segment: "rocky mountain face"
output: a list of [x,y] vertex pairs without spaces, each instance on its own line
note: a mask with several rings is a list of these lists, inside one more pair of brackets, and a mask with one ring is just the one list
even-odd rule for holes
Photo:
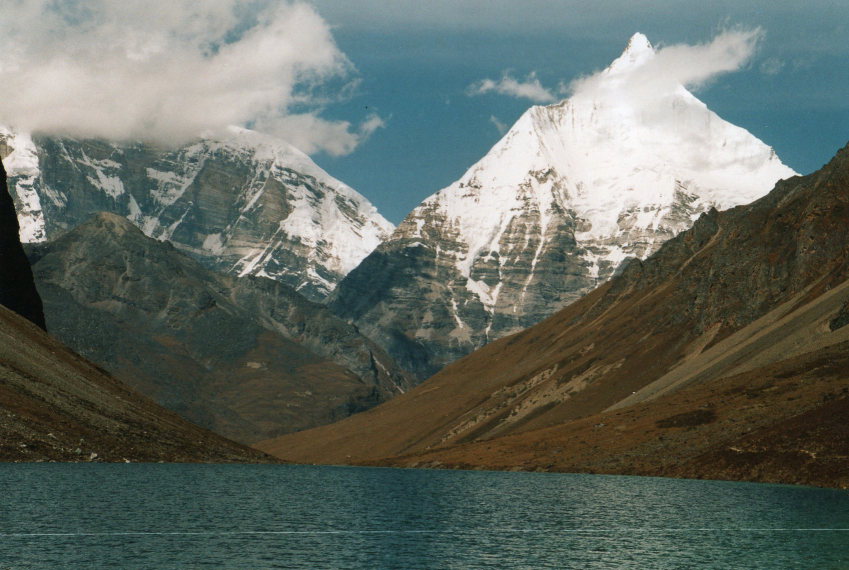
[[10,189],[18,209],[23,242],[36,242],[52,239],[102,210],[128,218],[152,238],[167,240],[208,267],[235,275],[265,276],[286,283],[314,301],[321,299],[394,229],[365,198],[318,167],[307,156],[285,142],[244,129],[235,129],[219,139],[205,139],[178,149],[164,149],[142,144],[119,144],[103,141],[29,135],[0,127],[0,150],[5,150],[10,178]]
[[655,54],[645,35],[634,35],[623,55],[598,77],[596,89],[579,90],[569,99],[551,106],[530,108],[483,159],[469,169],[461,179],[425,200],[401,223],[394,233],[346,277],[331,297],[331,309],[351,321],[421,379],[488,342],[537,323],[610,278],[625,259],[647,257],[665,241],[690,226],[702,212],[747,203],[766,194],[778,180],[795,174],[782,164],[771,149],[748,132],[721,119],[681,85],[643,97],[632,90],[634,78]]
[[449,366],[417,388],[373,410],[332,425],[266,442],[258,447],[300,461],[531,469],[710,477],[849,486],[849,437],[844,420],[849,412],[849,212],[849,146],[816,174],[780,181],[772,192],[752,204],[703,214],[690,229],[671,239],[645,261],[632,260],[618,276],[533,328],[498,341]]
[[20,240],[18,220],[12,198],[8,191],[6,172],[0,161],[0,304],[28,319],[43,329],[45,325],[42,303],[35,286],[31,269]]
[[334,421],[375,405],[407,389],[412,382],[382,350],[320,304],[310,302],[284,284],[267,278],[224,275],[206,268],[165,242],[147,237],[124,217],[102,212],[56,240],[29,246],[36,281],[44,300],[48,326],[54,336],[145,395],[198,424],[241,442],[250,442]]
[[42,305],[34,284],[31,270],[18,236],[18,225],[11,199],[6,190],[5,171],[0,163],[0,300],[0,312],[0,461],[97,461],[270,462],[274,459],[191,424],[128,388],[96,366],[70,351],[45,333]]

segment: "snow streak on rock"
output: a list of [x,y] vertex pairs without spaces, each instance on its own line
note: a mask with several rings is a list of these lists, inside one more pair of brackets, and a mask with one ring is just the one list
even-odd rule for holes
[[241,275],[261,275],[281,280],[313,299],[321,299],[394,229],[362,195],[325,173],[308,156],[283,141],[248,130],[233,128],[226,137],[202,140],[176,150],[164,150],[140,144],[112,144],[104,141],[32,136],[7,129],[0,132],[9,154],[10,185],[18,203],[24,241],[42,241],[81,223],[96,211],[110,211],[127,217],[151,237],[169,241],[213,267]]
[[[423,363],[411,355],[405,362],[424,376],[489,341],[540,321],[608,278],[629,257],[644,258],[710,208],[724,209],[752,201],[768,192],[778,180],[796,174],[778,159],[771,148],[743,129],[724,121],[680,84],[649,99],[632,96],[627,78],[656,55],[645,36],[636,34],[625,51],[600,77],[605,93],[577,91],[572,98],[553,105],[531,107],[481,161],[470,168],[458,181],[428,198],[402,222],[392,236],[345,281],[335,295],[334,306],[341,316],[354,319],[367,334],[382,336],[372,323],[395,331],[383,341],[390,345],[403,336],[428,355]],[[423,274],[397,281],[378,280],[371,265],[379,257],[384,266],[410,265],[412,256],[429,269]],[[414,250],[408,249],[411,243],[422,245]],[[427,300],[427,311],[419,301]]]

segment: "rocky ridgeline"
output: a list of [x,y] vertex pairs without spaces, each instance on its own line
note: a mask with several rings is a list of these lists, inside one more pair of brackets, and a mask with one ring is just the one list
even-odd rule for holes
[[646,37],[637,34],[623,55],[599,76],[606,86],[605,96],[580,92],[562,103],[528,110],[493,149],[458,181],[425,200],[399,226],[394,233],[345,278],[331,297],[331,308],[387,349],[397,362],[422,379],[486,343],[535,324],[609,279],[627,258],[645,258],[667,240],[691,225],[701,212],[747,203],[767,193],[777,180],[795,174],[778,160],[771,148],[746,131],[723,121],[681,85],[667,93],[658,92],[650,103],[629,96],[626,79],[655,54]]
[[44,329],[45,321],[41,299],[36,289],[31,268],[26,256],[19,237],[19,225],[12,198],[8,191],[6,172],[0,161],[0,304],[14,311]]
[[150,237],[169,241],[210,268],[229,274],[264,276],[279,280],[313,300],[321,299],[393,229],[364,197],[326,173],[301,152],[282,141],[250,131],[235,129],[223,138],[207,139],[176,149],[164,149],[142,144],[119,144],[103,141],[29,135],[0,127],[0,143],[12,151],[9,157],[10,188],[18,208],[24,242],[38,242],[53,238],[82,223],[96,212],[108,211],[128,218]]

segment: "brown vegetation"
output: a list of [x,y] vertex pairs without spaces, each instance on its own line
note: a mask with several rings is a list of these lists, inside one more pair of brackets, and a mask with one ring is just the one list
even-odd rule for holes
[[[491,344],[448,367],[416,389],[377,408],[338,423],[262,443],[257,447],[293,461],[576,471],[710,477],[846,485],[849,451],[838,421],[793,434],[789,426],[820,420],[831,410],[837,413],[845,407],[843,387],[849,386],[849,327],[839,327],[849,294],[849,151],[846,147],[821,172],[780,182],[769,195],[751,205],[703,215],[692,229],[677,236],[644,262],[633,261],[620,276],[536,326]],[[798,470],[780,460],[788,454],[798,459]]]

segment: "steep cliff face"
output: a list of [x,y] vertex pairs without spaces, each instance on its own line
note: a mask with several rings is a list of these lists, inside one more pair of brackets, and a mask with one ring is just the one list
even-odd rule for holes
[[138,144],[117,144],[103,141],[27,135],[2,127],[0,143],[13,150],[9,156],[10,189],[18,206],[22,240],[29,243],[50,239],[84,222],[95,212],[108,211],[126,217],[154,239],[168,240],[212,269],[232,274],[264,276],[284,282],[313,300],[321,299],[393,229],[368,201],[351,188],[328,175],[300,151],[282,141],[244,129],[234,129],[222,139],[207,139],[173,150]]
[[310,302],[282,283],[260,277],[233,277],[208,270],[167,243],[149,238],[125,218],[103,212],[54,241],[29,246],[36,279],[44,299],[48,325],[56,337],[142,393],[200,425],[239,441],[249,442],[334,421],[373,406],[405,390],[412,383],[382,350],[319,304]]
[[35,286],[31,268],[23,249],[19,235],[19,225],[13,200],[7,189],[7,175],[2,163],[0,161],[0,304],[25,317],[43,329],[45,325],[42,303]]
[[[632,260],[618,276],[536,326],[493,343],[451,365],[414,390],[375,409],[342,422],[264,444],[260,447],[300,461],[361,462],[399,455],[386,463],[407,465],[440,463],[457,466],[711,476],[848,485],[846,434],[839,421],[819,422],[832,411],[845,418],[847,403],[849,325],[849,147],[845,147],[820,172],[779,182],[771,193],[749,205],[702,214],[692,228],[671,239],[645,261]],[[784,456],[812,471],[795,479],[779,468]],[[393,434],[375,444],[377,433]]]
[[625,259],[646,257],[667,240],[691,225],[701,212],[747,203],[767,193],[778,180],[793,175],[768,146],[746,131],[724,121],[680,85],[664,93],[654,94],[650,104],[630,90],[628,79],[655,56],[645,36],[635,34],[624,54],[598,77],[602,88],[577,94],[559,104],[529,109],[492,150],[457,182],[428,198],[399,225],[395,232],[354,270],[333,293],[331,308],[389,349],[398,362],[424,378],[483,344],[536,323],[610,278]]

